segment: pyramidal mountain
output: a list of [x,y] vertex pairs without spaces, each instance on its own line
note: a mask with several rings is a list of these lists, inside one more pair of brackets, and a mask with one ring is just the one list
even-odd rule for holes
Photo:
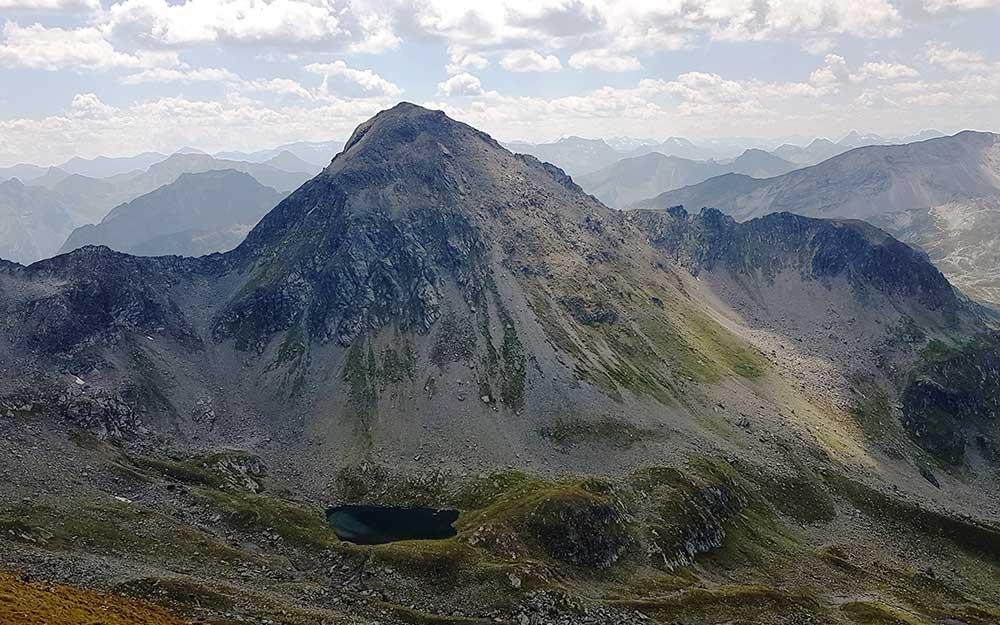
[[[778,214],[741,224],[717,211],[614,211],[582,191],[560,168],[502,148],[492,137],[438,112],[403,102],[360,125],[330,165],[275,206],[233,251],[199,258],[135,257],[92,245],[30,266],[0,263],[0,370],[0,421],[14,435],[0,444],[27,464],[23,480],[0,486],[1,500],[20,507],[18,526],[0,511],[0,527],[15,531],[13,556],[26,569],[50,574],[51,552],[106,587],[142,597],[157,588],[191,618],[292,621],[288,614],[309,614],[301,622],[653,622],[858,623],[861,615],[911,614],[926,624],[961,613],[968,623],[986,623],[998,613],[995,570],[998,565],[997,484],[1000,364],[989,320],[919,253],[868,224]],[[321,509],[336,504],[423,506],[457,510],[454,535],[364,548],[338,540]],[[918,547],[900,554],[899,535]]]

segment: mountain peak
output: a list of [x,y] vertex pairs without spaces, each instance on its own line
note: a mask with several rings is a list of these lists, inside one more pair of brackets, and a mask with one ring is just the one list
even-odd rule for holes
[[228,261],[252,275],[248,287],[229,307],[216,326],[216,336],[250,337],[255,342],[297,323],[305,323],[311,336],[347,345],[360,334],[395,320],[404,329],[426,330],[441,312],[441,301],[454,286],[471,302],[484,287],[490,247],[497,238],[515,228],[533,237],[557,220],[567,229],[583,228],[589,214],[608,210],[584,194],[560,169],[528,156],[514,155],[500,146],[491,136],[445,115],[406,102],[379,113],[358,127],[343,150],[320,175],[308,181],[265,216]]
[[363,151],[369,157],[380,156],[384,157],[399,152],[409,152],[419,145],[425,147],[434,146],[447,152],[446,146],[469,140],[480,142],[484,141],[493,146],[500,147],[489,135],[448,117],[443,111],[429,109],[407,102],[402,102],[391,108],[381,111],[358,127],[347,142],[343,151],[333,161],[330,167],[334,169]]

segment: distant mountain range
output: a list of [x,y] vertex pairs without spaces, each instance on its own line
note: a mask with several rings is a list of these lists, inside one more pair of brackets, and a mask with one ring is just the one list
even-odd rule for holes
[[[783,144],[773,149],[766,148],[760,140],[745,138],[713,140],[701,145],[682,137],[670,137],[663,141],[646,138],[614,137],[607,139],[587,139],[575,136],[566,137],[550,143],[509,142],[502,145],[515,152],[529,154],[558,166],[572,176],[576,177],[596,172],[609,166],[618,160],[654,153],[696,161],[728,161],[749,150],[768,153],[798,166],[813,165],[859,146],[901,144],[944,136],[939,131],[926,130],[916,135],[889,140],[874,133],[863,134],[853,130],[837,142],[818,137],[804,147],[788,143]],[[769,170],[765,169],[760,174],[765,175]]]
[[27,183],[42,176],[47,172],[49,168],[39,166],[30,164],[18,164],[12,166],[0,168],[0,181],[16,178],[23,183]]
[[560,139],[554,143],[533,144],[516,142],[503,145],[515,153],[529,154],[542,161],[551,163],[559,167],[572,176],[584,175],[610,165],[624,156],[600,139],[586,139],[575,136]]
[[[16,178],[27,184],[53,170],[70,174],[77,174],[92,178],[109,178],[126,174],[135,175],[175,155],[210,155],[205,151],[187,145],[170,154],[147,152],[125,157],[112,157],[100,156],[88,159],[76,157],[58,165],[44,166],[29,164],[18,164],[7,167],[0,167],[0,180]],[[268,149],[251,152],[228,151],[216,153],[214,157],[221,160],[242,161],[250,163],[265,163],[286,171],[316,173],[328,164],[334,155],[343,148],[343,141],[325,141],[321,142],[295,142]]]
[[633,203],[632,208],[683,206],[691,210],[713,206],[743,221],[783,210],[816,217],[865,219],[915,247],[923,249],[943,273],[967,294],[988,305],[1000,309],[1000,167],[1000,135],[968,131],[948,137],[933,138],[902,145],[867,146],[851,150],[818,164],[764,180],[730,173]]
[[334,156],[344,148],[344,141],[336,141],[312,142],[297,142],[286,144],[270,149],[251,152],[221,152],[214,155],[218,158],[232,160],[241,160],[251,162],[267,162],[286,152],[311,165],[320,169],[328,165]]
[[121,174],[125,174],[148,169],[152,165],[168,158],[168,156],[157,152],[146,152],[135,156],[112,158],[101,156],[91,159],[84,159],[76,157],[58,166],[58,169],[71,174],[78,174],[93,178],[105,178]]
[[[10,211],[2,215],[5,245],[0,246],[0,258],[29,263],[56,254],[71,232],[79,226],[101,222],[113,208],[175,182],[183,175],[213,171],[234,170],[250,175],[262,185],[285,195],[317,173],[321,169],[302,160],[290,152],[279,152],[266,162],[256,163],[220,159],[192,150],[185,150],[153,163],[144,170],[133,170],[103,178],[95,178],[54,167],[47,168],[41,173],[27,166],[21,166],[13,171],[35,174],[27,186],[14,179],[7,181],[4,205]],[[165,246],[152,247],[147,251],[221,249],[231,243],[230,237],[216,237],[212,242],[204,241],[200,246],[176,240]],[[139,161],[132,159],[95,159],[77,162],[78,168],[107,171],[126,169]],[[134,159],[154,159],[150,153]]]
[[773,150],[773,154],[797,164],[804,165],[813,165],[843,153],[853,148],[876,145],[899,145],[946,136],[937,130],[926,130],[914,135],[900,138],[888,139],[874,133],[862,134],[857,131],[852,131],[839,141],[835,143],[825,138],[817,138],[804,147],[790,144],[784,144]]
[[72,232],[58,253],[65,253],[86,245],[104,245],[118,251],[147,256],[164,255],[198,256],[231,249],[238,245],[263,215],[280,201],[285,195],[261,184],[249,174],[232,170],[183,173],[175,181],[113,209],[99,224],[81,226]]
[[65,197],[46,188],[26,186],[17,179],[0,182],[0,258],[21,263],[28,263],[52,255],[74,227],[75,221],[70,214],[70,207]]
[[771,178],[760,180],[735,174],[719,176],[636,203],[635,207],[665,207],[682,205],[690,209],[705,207],[717,208],[741,220],[782,211],[787,211],[809,216],[866,219],[893,212],[935,206],[943,203],[994,194],[1000,191],[1000,135],[967,131],[958,134],[904,145],[872,146],[853,149],[816,165]]
[[630,155],[639,156],[653,152],[657,152],[665,155],[693,160],[707,160],[719,157],[719,153],[715,150],[697,145],[687,139],[680,137],[670,137],[661,143],[640,145],[632,151]]
[[262,162],[262,164],[287,172],[304,173],[311,175],[315,175],[321,171],[323,167],[306,161],[297,156],[292,152],[285,150],[270,158]]
[[819,138],[804,147],[787,144],[782,145],[775,149],[772,153],[780,158],[801,165],[813,165],[844,152],[850,148],[834,143],[826,139]]
[[623,159],[597,172],[580,176],[576,180],[585,191],[594,195],[608,206],[622,207],[642,199],[670,190],[697,183],[722,174],[734,172],[756,177],[775,176],[796,169],[795,165],[769,153],[756,149],[748,150],[737,158],[727,162],[699,161],[653,152],[641,156]]
[[287,192],[293,190],[314,175],[300,171],[286,171],[265,163],[254,163],[215,158],[206,154],[175,154],[164,161],[151,166],[146,173],[130,181],[128,188],[134,197],[140,194],[148,192],[177,179],[181,174],[230,169],[246,173],[254,177],[262,184],[277,190]]

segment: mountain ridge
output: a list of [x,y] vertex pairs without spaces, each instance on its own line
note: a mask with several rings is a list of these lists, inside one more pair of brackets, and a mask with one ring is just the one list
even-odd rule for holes
[[621,159],[610,166],[592,173],[577,177],[577,181],[584,189],[611,207],[622,207],[659,193],[697,183],[725,173],[735,173],[759,177],[784,173],[797,167],[793,164],[761,150],[746,150],[738,157],[729,161],[698,161],[667,155],[654,151],[640,156]]
[[716,207],[741,219],[773,212],[790,211],[809,216],[832,216],[840,218],[864,218],[904,209],[925,207],[957,199],[995,193],[1000,187],[1000,135],[965,131],[955,135],[903,145],[856,148],[818,164],[769,179],[753,182],[735,179],[716,178],[636,203],[637,207],[666,207],[679,204]]

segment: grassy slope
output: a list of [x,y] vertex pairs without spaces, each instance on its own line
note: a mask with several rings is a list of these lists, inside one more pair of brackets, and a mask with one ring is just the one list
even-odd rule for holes
[[21,625],[80,625],[98,623],[105,625],[183,625],[184,621],[172,615],[163,609],[145,602],[108,594],[99,593],[38,581],[27,581],[16,575],[0,573],[0,622]]

